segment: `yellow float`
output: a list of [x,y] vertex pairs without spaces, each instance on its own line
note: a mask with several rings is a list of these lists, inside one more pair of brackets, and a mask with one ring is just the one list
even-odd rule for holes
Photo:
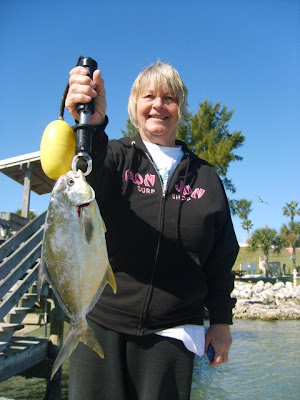
[[52,180],[56,180],[71,169],[71,165],[73,158],[75,155],[75,147],[76,145],[74,133],[70,125],[61,119],[62,120],[56,120],[47,125],[42,137],[40,147],[40,155],[42,168],[45,174]]

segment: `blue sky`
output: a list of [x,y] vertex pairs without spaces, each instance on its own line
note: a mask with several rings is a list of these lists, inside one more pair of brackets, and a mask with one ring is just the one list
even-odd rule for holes
[[[158,58],[171,63],[180,73],[189,90],[189,109],[196,113],[199,103],[205,100],[220,103],[235,111],[228,128],[232,131],[240,130],[246,138],[244,145],[235,152],[244,157],[243,161],[232,163],[228,175],[237,188],[236,194],[228,193],[229,198],[252,200],[253,210],[249,216],[256,229],[267,225],[278,230],[288,219],[281,214],[286,203],[294,200],[300,203],[299,164],[300,67],[300,0],[191,0],[137,1],[77,1],[0,0],[0,103],[1,117],[0,160],[39,150],[41,137],[47,124],[58,118],[61,98],[68,79],[68,74],[80,55],[89,56],[97,60],[105,81],[110,122],[107,131],[111,138],[119,138],[128,118],[127,101],[132,83],[141,69]],[[21,205],[23,187],[0,173],[0,211],[16,211]],[[32,194],[30,207],[40,213],[48,207],[49,195],[40,196]],[[241,229],[241,221],[235,216],[233,220],[239,242],[245,241],[246,232]],[[74,123],[66,111],[66,122]],[[262,198],[270,204],[260,203],[257,196]]]

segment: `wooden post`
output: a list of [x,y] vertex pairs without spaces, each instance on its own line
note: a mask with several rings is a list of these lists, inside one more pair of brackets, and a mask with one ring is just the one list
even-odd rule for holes
[[[64,313],[57,301],[53,293],[53,302],[51,307],[50,318],[50,335],[48,349],[48,358],[54,361],[56,358],[62,346],[63,341],[64,323]],[[61,367],[54,376],[52,380],[47,380],[47,390],[45,395],[44,400],[61,400],[61,387],[62,371]]]
[[25,171],[24,180],[23,198],[22,205],[22,213],[21,215],[29,220],[30,195],[31,189],[31,174],[30,163]]

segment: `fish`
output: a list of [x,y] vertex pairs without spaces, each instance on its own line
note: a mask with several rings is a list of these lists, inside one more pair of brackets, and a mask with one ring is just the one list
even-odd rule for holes
[[45,221],[37,288],[40,296],[42,285],[46,281],[50,284],[59,304],[70,319],[70,329],[52,368],[51,379],[77,346],[81,342],[88,346],[102,358],[104,357],[104,352],[93,331],[88,325],[86,316],[95,305],[108,283],[115,294],[117,289],[114,274],[109,262],[105,236],[106,229],[95,196],[93,188],[88,184],[82,171],[70,171],[59,177],[54,186],[50,200]]

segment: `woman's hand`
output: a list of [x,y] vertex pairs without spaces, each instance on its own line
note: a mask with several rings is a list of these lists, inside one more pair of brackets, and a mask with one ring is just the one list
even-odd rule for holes
[[106,96],[104,86],[104,82],[101,76],[101,72],[98,70],[94,71],[93,80],[89,78],[88,72],[84,67],[78,66],[70,71],[69,89],[65,104],[66,108],[75,119],[79,120],[79,115],[76,110],[78,103],[89,103],[93,99],[95,99],[95,112],[91,115],[91,119],[90,121],[92,125],[100,124],[104,121],[106,110]]
[[210,343],[214,347],[215,353],[214,360],[210,364],[211,367],[217,366],[226,363],[228,360],[228,355],[230,347],[232,343],[232,339],[230,329],[230,325],[226,324],[213,324],[208,328],[205,338],[205,353],[207,350]]

